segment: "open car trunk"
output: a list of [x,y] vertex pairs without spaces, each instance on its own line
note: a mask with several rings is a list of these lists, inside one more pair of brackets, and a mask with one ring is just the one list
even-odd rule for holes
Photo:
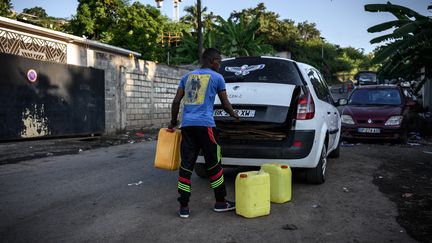
[[256,141],[260,140],[279,141],[286,139],[290,133],[295,121],[299,96],[301,92],[301,87],[297,85],[287,84],[265,83],[237,83],[227,83],[227,91],[230,102],[237,113],[240,117],[240,123],[233,120],[222,108],[219,99],[216,99],[214,110],[214,116],[216,124],[219,130],[219,137],[222,142],[228,140],[232,141],[235,140],[252,140]]

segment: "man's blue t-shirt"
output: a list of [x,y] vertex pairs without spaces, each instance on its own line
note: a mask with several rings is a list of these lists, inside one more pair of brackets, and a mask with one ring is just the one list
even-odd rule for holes
[[215,127],[215,124],[213,116],[213,107],[216,95],[221,91],[226,89],[224,80],[222,75],[210,69],[206,68],[207,69],[198,69],[189,73],[182,77],[182,78],[178,87],[184,89],[184,98],[183,96],[184,105],[182,117],[181,127],[196,126]]

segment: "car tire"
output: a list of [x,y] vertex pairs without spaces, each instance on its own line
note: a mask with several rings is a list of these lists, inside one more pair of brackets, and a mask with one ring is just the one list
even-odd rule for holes
[[330,158],[339,158],[340,156],[340,141],[337,146],[328,156]]
[[201,163],[196,163],[194,169],[197,176],[201,178],[208,178],[207,172],[205,166],[205,164]]
[[324,143],[321,153],[319,161],[316,167],[314,168],[308,169],[306,172],[306,181],[311,184],[321,184],[325,182],[326,178],[327,155],[327,149],[325,144]]

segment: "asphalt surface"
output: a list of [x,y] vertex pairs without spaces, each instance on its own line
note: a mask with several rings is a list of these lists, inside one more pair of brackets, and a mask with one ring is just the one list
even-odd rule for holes
[[[0,242],[207,242],[325,242],[415,242],[396,221],[397,212],[396,205],[384,196],[373,183],[374,173],[381,162],[374,154],[390,153],[394,155],[408,153],[426,160],[431,159],[422,153],[431,147],[421,146],[355,145],[351,147],[342,147],[340,159],[330,159],[328,165],[328,179],[324,185],[310,185],[303,183],[302,173],[295,173],[292,201],[284,204],[271,204],[270,216],[246,219],[232,212],[218,213],[211,211],[214,201],[209,182],[194,175],[192,179],[191,218],[181,220],[177,215],[177,172],[162,171],[153,167],[155,141],[145,141],[82,151],[73,155],[52,156],[15,163],[0,165]],[[257,168],[228,168],[225,175],[229,199],[234,199],[234,180],[238,172]]]

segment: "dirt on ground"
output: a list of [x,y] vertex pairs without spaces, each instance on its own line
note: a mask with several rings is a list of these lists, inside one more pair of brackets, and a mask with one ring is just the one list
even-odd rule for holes
[[157,136],[157,130],[131,130],[116,134],[108,135],[92,135],[77,137],[36,138],[31,139],[0,141],[0,164],[15,163],[26,160],[48,157],[57,155],[74,154],[95,148],[106,147],[129,143],[139,143],[139,142],[155,140]]
[[[397,157],[399,155],[385,154],[386,153],[373,155],[380,158],[381,164],[375,172],[373,183],[378,186],[379,190],[387,196],[392,201],[396,203],[398,210],[397,222],[403,227],[411,237],[421,242],[432,242],[432,161],[424,162],[426,160],[420,160],[417,155],[409,154],[404,155],[408,159]],[[432,153],[432,137],[422,137],[417,134],[413,134],[406,144],[386,144],[397,148],[426,145],[428,149],[424,150],[423,153],[430,156]],[[381,144],[383,142],[375,141],[365,143],[376,144]]]
[[[380,191],[384,193],[389,199],[397,204],[398,212],[397,221],[401,226],[405,228],[409,235],[420,242],[432,242],[432,161],[426,162],[417,162],[416,158],[412,158],[411,163],[406,163],[406,160],[400,160],[397,158],[382,159],[382,163],[374,174],[374,178],[373,182],[378,186]],[[422,152],[432,154],[432,149],[429,149]],[[400,145],[403,146],[417,146],[415,145]],[[432,148],[431,144],[429,143],[430,148]]]
[[[373,181],[386,196],[392,201],[396,203],[398,210],[397,222],[406,230],[411,237],[421,242],[432,242],[432,161],[428,162],[418,162],[414,156],[409,163],[390,154],[377,154],[373,156],[379,157],[382,162],[378,169],[375,172]],[[0,164],[14,163],[26,160],[57,155],[79,153],[93,148],[104,147],[128,143],[135,143],[157,139],[157,131],[129,131],[118,134],[109,136],[90,136],[75,138],[60,138],[36,140],[18,141],[10,141],[0,143]],[[392,145],[396,148],[402,146],[409,146],[426,145],[425,154],[432,153],[432,138],[422,138],[409,141],[406,145]],[[349,146],[348,143],[343,146]]]

